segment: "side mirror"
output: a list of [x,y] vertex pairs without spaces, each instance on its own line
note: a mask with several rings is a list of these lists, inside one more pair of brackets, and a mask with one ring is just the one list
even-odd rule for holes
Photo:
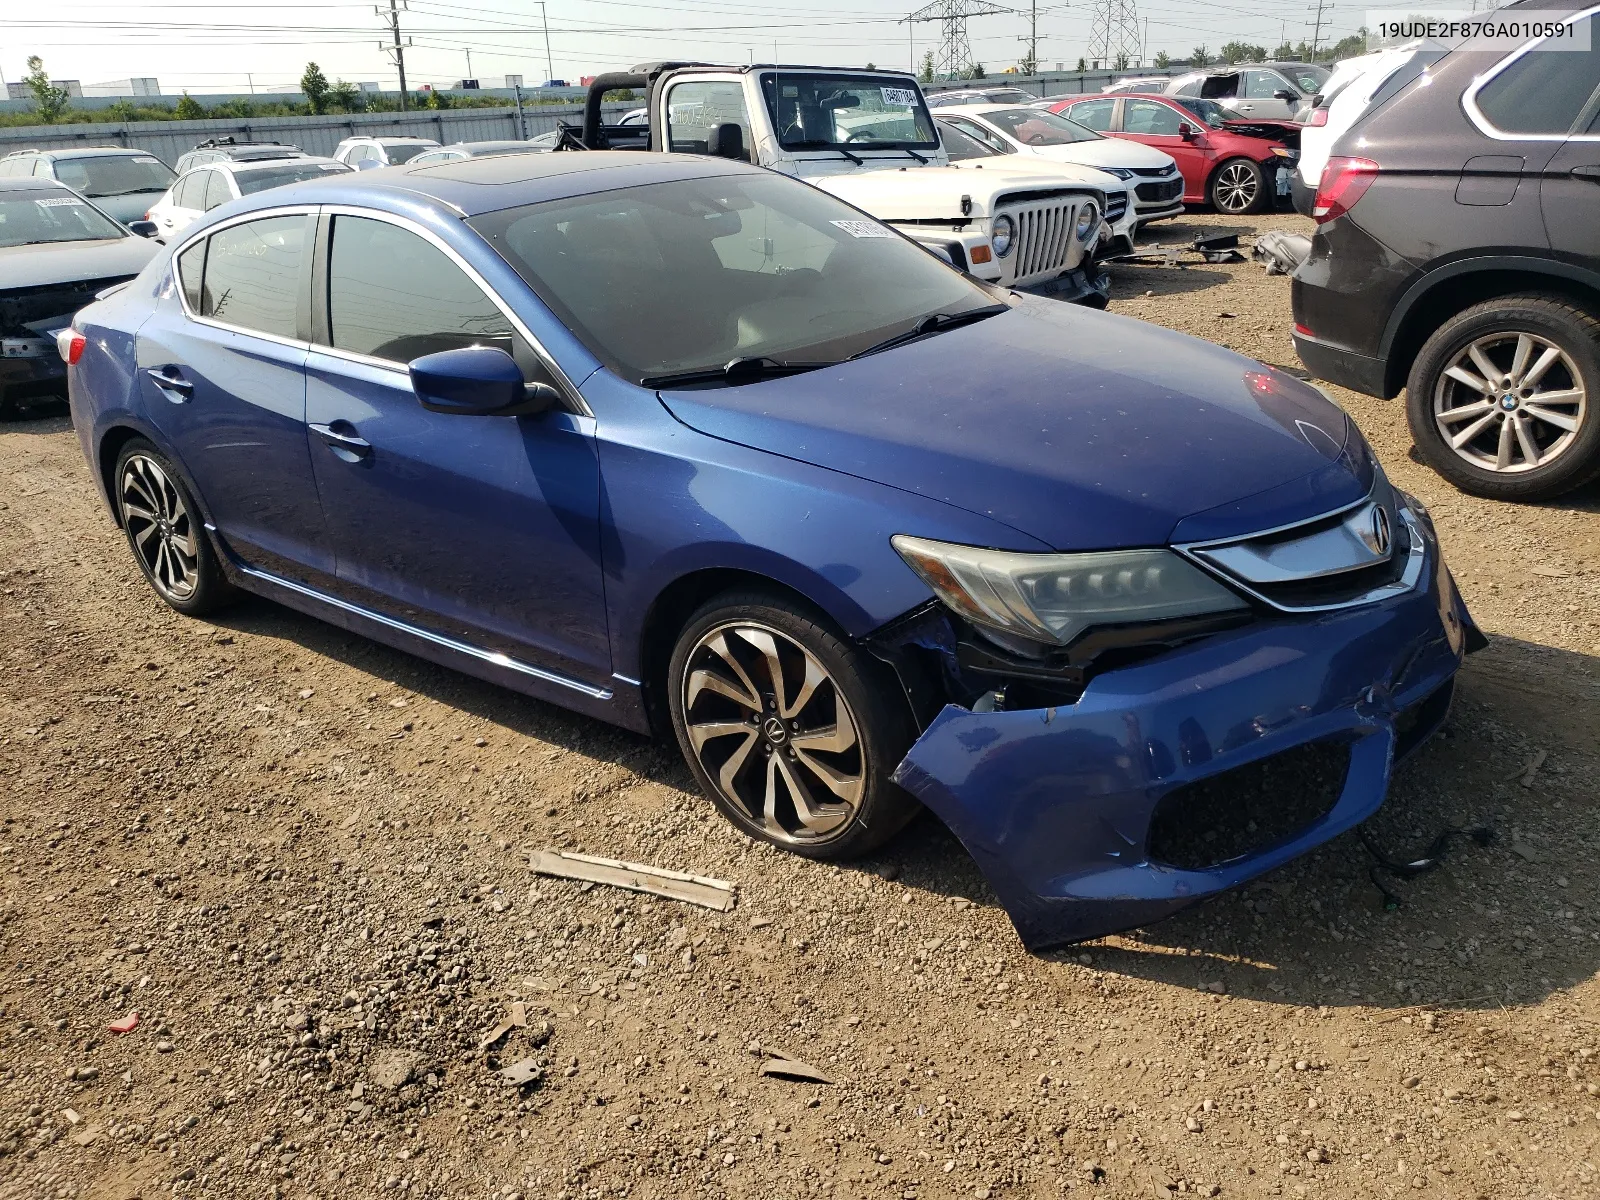
[[128,222],[127,226],[131,232],[141,237],[148,238],[156,238],[159,234],[159,228],[155,222],[141,219]]
[[1191,143],[1197,139],[1199,135],[1199,131],[1196,126],[1188,122],[1184,122],[1180,124],[1178,132],[1181,139]]
[[354,166],[356,171],[363,171],[378,168],[384,165],[377,160],[370,158],[365,158],[357,162]]
[[741,126],[735,123],[722,123],[714,127],[710,132],[708,138],[708,153],[713,156],[743,161],[747,159]]
[[510,354],[500,348],[479,346],[442,351],[413,360],[408,368],[413,390],[422,406],[433,412],[461,415],[531,415],[546,411],[559,401],[559,392],[548,383],[526,383],[522,371]]
[[1285,102],[1294,103],[1300,101],[1301,97],[1296,93],[1287,89],[1279,89],[1274,94],[1274,98]]

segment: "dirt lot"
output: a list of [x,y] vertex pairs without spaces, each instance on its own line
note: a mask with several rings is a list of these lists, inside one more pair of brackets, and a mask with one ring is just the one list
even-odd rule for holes
[[[1463,498],[1410,460],[1401,406],[1340,393],[1398,482],[1430,504],[1467,600],[1494,644],[1467,664],[1449,728],[1401,773],[1374,830],[1383,845],[1418,853],[1440,826],[1493,822],[1498,843],[1460,846],[1438,872],[1392,886],[1404,905],[1386,912],[1354,834],[1244,890],[1136,935],[1029,957],[957,843],[925,819],[873,861],[831,869],[751,845],[714,815],[670,750],[455,675],[264,603],[247,602],[214,624],[183,620],[157,603],[98,504],[70,428],[59,416],[0,428],[0,571],[4,613],[0,710],[0,1195],[18,1197],[240,1196],[637,1197],[1390,1196],[1566,1198],[1600,1194],[1600,985],[1600,820],[1600,495],[1522,509]],[[1118,272],[1114,307],[1294,368],[1286,281],[1247,265]],[[530,875],[528,852],[556,845],[735,880],[739,906],[728,914]],[[805,1059],[834,1080],[830,1087],[758,1074],[772,1049]],[[526,1001],[529,1024],[480,1049],[513,1000]],[[529,1057],[543,1077],[519,1091],[493,1070]],[[1159,231],[1164,241],[1230,222],[1206,218]],[[139,1028],[119,1036],[107,1025],[136,1010]]]

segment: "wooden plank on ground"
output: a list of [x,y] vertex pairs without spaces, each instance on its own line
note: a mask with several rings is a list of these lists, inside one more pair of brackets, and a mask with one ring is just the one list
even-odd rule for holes
[[535,851],[531,858],[530,866],[536,874],[580,880],[648,893],[698,905],[723,912],[731,911],[735,905],[734,885],[728,882],[667,869],[591,856],[553,851]]

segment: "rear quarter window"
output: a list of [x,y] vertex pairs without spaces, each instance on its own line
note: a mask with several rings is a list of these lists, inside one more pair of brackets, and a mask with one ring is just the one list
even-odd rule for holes
[[1499,133],[1515,135],[1565,135],[1572,131],[1581,117],[1588,118],[1591,99],[1600,93],[1600,37],[1593,18],[1585,19],[1590,26],[1590,48],[1586,51],[1542,51],[1536,48],[1522,53],[1496,74],[1477,92],[1476,103],[1485,120]]

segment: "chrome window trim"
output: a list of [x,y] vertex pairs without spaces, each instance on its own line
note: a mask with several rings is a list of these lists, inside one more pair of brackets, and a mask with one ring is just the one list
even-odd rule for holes
[[[420,223],[406,217],[353,205],[332,204],[319,207],[322,214],[332,216],[346,215],[383,221],[418,235],[438,249],[467,275],[502,313],[517,333],[521,335],[535,355],[551,374],[579,415],[593,417],[592,413],[575,385],[515,311],[474,267],[436,233]],[[391,360],[380,360],[341,351],[350,357],[405,371],[407,364],[396,364]],[[315,345],[315,349],[337,351],[338,347]]]
[[[301,204],[248,212],[218,222],[176,244],[170,260],[175,264],[177,257],[198,241],[237,225],[267,218],[302,215],[345,215],[385,221],[420,236],[442,252],[467,274],[507,319],[549,371],[579,416],[593,417],[593,413],[574,384],[524,322],[477,270],[431,230],[410,218],[354,205],[309,205]],[[356,353],[315,342],[291,339],[229,324],[198,315],[189,306],[183,287],[176,288],[184,315],[191,321],[230,332],[259,337],[283,345],[326,354],[402,374],[407,374],[408,365]]]
[[1426,558],[1426,547],[1420,523],[1407,505],[1398,501],[1397,493],[1396,515],[1406,525],[1408,537],[1407,559],[1399,579],[1379,586],[1353,598],[1335,603],[1315,605],[1289,605],[1275,601],[1245,581],[1225,571],[1200,553],[1206,549],[1237,544],[1311,525],[1342,516],[1374,501],[1373,491],[1362,499],[1314,517],[1233,537],[1173,545],[1172,549],[1190,562],[1226,584],[1277,611],[1288,613],[1309,613],[1335,611],[1364,606],[1413,591],[1422,577]]
[[255,220],[291,216],[315,215],[320,209],[315,205],[297,205],[278,209],[254,211],[221,221],[177,243],[169,260],[170,270],[178,285],[175,289],[181,309],[190,321],[227,332],[258,338],[290,348],[309,350],[312,343],[224,322],[197,314],[190,306],[185,291],[177,277],[176,259],[198,242],[226,229]]
[[[1481,75],[1470,82],[1462,97],[1462,106],[1469,120],[1479,132],[1493,140],[1504,142],[1600,142],[1600,133],[1558,133],[1524,134],[1503,132],[1493,125],[1476,102],[1479,92],[1513,64],[1541,43],[1550,39],[1546,36],[1534,39],[1510,54]],[[1594,17],[1600,13],[1600,4],[1573,14],[1574,21]],[[1600,36],[1600,19],[1591,20],[1591,37]]]
[[574,690],[597,700],[611,700],[613,692],[521,661],[499,652],[491,651],[393,618],[309,587],[251,567],[240,564],[237,569],[248,577],[268,583],[457,653],[524,675]]

